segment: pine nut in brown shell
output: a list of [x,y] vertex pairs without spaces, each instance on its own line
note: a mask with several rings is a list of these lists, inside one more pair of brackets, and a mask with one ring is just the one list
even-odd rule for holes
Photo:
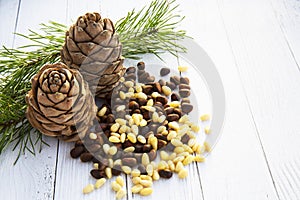
[[193,105],[192,105],[189,103],[182,103],[181,106],[182,112],[186,113],[186,114],[190,113],[193,109]]
[[82,153],[80,156],[81,161],[84,162],[88,162],[92,161],[93,157],[93,155],[91,153],[87,152],[86,153]]
[[179,115],[177,114],[170,114],[168,115],[167,116],[167,120],[170,122],[179,120]]
[[160,72],[160,76],[165,76],[169,74],[170,73],[170,69],[168,68],[161,68]]
[[158,172],[161,178],[163,178],[168,179],[172,177],[173,173],[171,171],[167,170],[159,170]]
[[140,61],[137,65],[137,68],[140,70],[144,70],[145,68],[145,63],[141,61],[141,63]]
[[123,165],[127,166],[132,167],[136,166],[137,162],[136,158],[133,157],[129,158],[131,157],[127,158],[122,158],[122,165]]
[[187,84],[188,86],[190,82],[189,78],[185,77],[181,77],[180,80],[181,85],[182,84]]
[[136,68],[133,66],[129,67],[126,69],[126,73],[128,74],[137,72],[136,71]]
[[184,89],[186,89],[190,90],[191,89],[189,85],[185,84],[180,84],[179,86],[179,90]]
[[99,179],[107,177],[106,176],[104,171],[98,169],[94,169],[90,171],[91,176],[95,178],[95,179]]
[[176,84],[172,82],[167,81],[166,83],[166,87],[167,86],[172,90],[176,89]]
[[71,150],[70,154],[72,158],[76,158],[80,157],[83,152],[84,154],[85,148],[82,146],[77,146]]
[[170,81],[174,83],[175,85],[179,85],[180,83],[180,77],[178,76],[171,76],[170,79]]
[[158,96],[156,99],[156,101],[160,102],[164,105],[168,103],[168,99],[164,96]]
[[190,90],[188,89],[180,89],[179,92],[180,96],[184,98],[187,97],[191,96],[190,95]]

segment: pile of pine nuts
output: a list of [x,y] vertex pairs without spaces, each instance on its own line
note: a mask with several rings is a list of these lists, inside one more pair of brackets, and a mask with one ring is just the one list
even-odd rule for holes
[[[128,68],[125,76],[121,78],[119,86],[115,89],[111,99],[108,99],[109,104],[104,104],[99,108],[98,115],[98,119],[99,123],[96,127],[95,131],[89,133],[81,140],[76,142],[75,146],[71,151],[71,157],[76,158],[80,157],[82,162],[94,162],[94,169],[90,171],[92,176],[97,179],[96,183],[87,185],[82,192],[86,194],[92,192],[95,188],[97,189],[104,185],[107,179],[117,176],[116,180],[112,182],[111,187],[116,193],[116,198],[121,199],[126,196],[126,192],[123,188],[125,184],[121,176],[119,176],[122,172],[126,174],[131,178],[133,185],[130,192],[144,196],[152,194],[153,190],[152,186],[154,181],[164,178],[171,178],[175,172],[181,180],[188,176],[188,171],[184,167],[194,162],[204,162],[203,152],[212,150],[207,142],[201,145],[197,142],[196,136],[200,130],[199,126],[191,122],[188,115],[193,109],[189,99],[190,93],[189,79],[185,77],[170,76],[170,82],[164,82],[162,79],[155,83],[155,78],[145,71],[145,64],[141,61],[137,66],[137,70],[133,67]],[[168,68],[162,68],[160,74],[165,76],[171,72]],[[201,122],[210,120],[210,116],[206,114],[200,117]],[[181,72],[187,71],[187,67],[179,65],[178,70]],[[204,131],[207,135],[211,132],[209,127],[205,127]],[[143,83],[135,83],[136,78]],[[179,94],[173,91],[178,88]]]

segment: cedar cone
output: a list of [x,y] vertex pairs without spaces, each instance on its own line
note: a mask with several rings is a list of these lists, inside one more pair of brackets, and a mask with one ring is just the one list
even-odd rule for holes
[[80,73],[76,70],[71,69],[61,62],[56,64],[51,64],[43,66],[39,72],[32,78],[32,88],[26,96],[27,109],[26,116],[29,121],[32,125],[34,127],[44,134],[49,136],[58,137],[66,141],[76,141],[81,138],[84,137],[92,122],[96,115],[97,109],[94,100],[94,98],[89,90],[88,85],[83,79]]
[[62,61],[72,68],[80,70],[80,71],[84,78],[89,84],[91,90],[97,97],[104,98],[111,94],[111,92],[118,84],[119,79],[124,75],[125,71],[123,64],[124,59],[121,55],[122,47],[118,37],[115,33],[114,25],[110,19],[106,18],[102,19],[99,13],[88,13],[83,16],[80,16],[75,24],[71,26],[69,30],[66,34],[65,42],[61,54]]

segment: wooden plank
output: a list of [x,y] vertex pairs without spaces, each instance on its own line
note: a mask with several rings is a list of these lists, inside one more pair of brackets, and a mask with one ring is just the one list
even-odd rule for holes
[[18,12],[19,0],[13,0],[11,1],[0,1],[0,14],[2,21],[0,24],[0,43],[1,49],[3,45],[4,45],[8,47],[12,47],[14,38],[13,36],[13,32],[15,32],[15,28],[16,20]]
[[[175,173],[172,178],[167,180],[161,179],[153,183],[153,189],[154,191],[152,195],[146,198],[139,195],[132,195],[131,192],[132,183],[130,178],[128,178],[128,187],[129,199],[168,199],[172,200],[195,199],[203,199],[202,195],[202,191],[200,179],[195,162],[187,167],[189,175],[186,179],[182,180],[178,178],[178,177]],[[177,68],[178,64],[176,57],[169,54],[165,54],[161,57],[165,60],[163,61],[159,60],[158,58],[153,55],[145,55],[142,60],[146,63],[146,71],[148,71],[155,76],[157,81],[161,78],[159,74],[160,68],[165,67],[170,67],[172,75],[179,75]],[[194,118],[198,119],[199,118],[196,107],[193,113]],[[133,61],[127,66],[136,65],[137,61]],[[169,81],[169,76],[163,78],[167,81]],[[158,164],[159,159],[155,160]],[[195,97],[190,99],[195,100]]]
[[[111,188],[111,182],[115,179],[108,180],[104,186],[90,194],[86,195],[82,194],[82,189],[88,184],[93,184],[97,181],[90,175],[90,170],[93,169],[93,165],[90,163],[83,163],[79,160],[72,159],[70,156],[70,151],[73,147],[74,144],[70,143],[60,142],[57,163],[57,173],[55,185],[55,192],[54,199],[60,200],[61,199],[69,199],[71,198],[75,200],[88,199],[115,199],[115,194]],[[77,18],[82,15],[88,12],[92,12],[96,11],[99,12],[99,1],[95,0],[91,1],[85,1],[78,0],[74,1],[68,1],[68,8],[66,13],[67,19],[66,23],[70,25],[76,22]]]
[[[193,1],[187,4],[180,0],[180,6],[182,13],[186,18],[181,28],[186,29],[191,36],[204,48],[215,63],[223,82],[226,96],[226,118],[223,132],[221,138],[213,151],[207,158],[206,162],[199,165],[200,175],[205,199],[278,199],[268,169],[259,141],[256,131],[241,82],[238,71],[235,66],[236,64],[227,39],[226,34],[216,1]],[[213,132],[211,134],[219,134]]]
[[299,113],[300,109],[299,103],[300,97],[298,92],[300,88],[299,70],[296,62],[293,56],[296,52],[292,53],[278,24],[273,10],[268,1],[260,1],[242,2],[235,0],[218,1],[223,18],[227,34],[247,98],[261,143],[265,152],[277,191],[280,199],[284,199],[295,200],[300,198],[299,185],[300,181],[299,176],[299,162],[300,154],[298,150],[300,140],[298,123],[300,119]]
[[[51,147],[44,147],[41,153],[34,156],[28,153],[20,158],[17,164],[13,167],[13,163],[17,155],[17,151],[11,153],[12,147],[8,148],[5,153],[1,155],[0,172],[0,177],[2,181],[0,182],[1,194],[1,198],[6,199],[53,199],[53,194],[55,174],[57,147],[57,140],[52,138],[45,138],[46,141]],[[60,13],[65,13],[65,7],[61,6],[61,1],[51,1],[51,7],[58,7],[55,12],[50,12],[49,8],[49,4],[35,0],[27,1],[29,0],[23,0],[21,4],[16,31],[22,33],[28,33],[26,29],[30,28],[34,30],[38,29],[38,24],[49,20],[50,19],[61,19],[64,17]],[[12,41],[12,37],[11,33],[14,28],[14,24],[16,19],[15,10],[9,10],[13,9],[14,1],[6,1],[8,2],[1,1],[1,19],[4,19],[4,23],[1,23],[1,35],[6,33],[7,45],[11,45]],[[28,44],[27,41],[21,40],[18,36],[15,39],[15,46]],[[2,6],[6,4],[8,7]],[[10,23],[12,27],[9,26]]]
[[274,14],[280,26],[282,32],[283,32],[286,42],[291,53],[296,62],[299,69],[300,69],[299,65],[300,61],[300,36],[299,38],[300,30],[300,20],[299,16],[300,10],[300,3],[299,1],[289,0],[277,0],[275,1],[269,1],[273,9]]

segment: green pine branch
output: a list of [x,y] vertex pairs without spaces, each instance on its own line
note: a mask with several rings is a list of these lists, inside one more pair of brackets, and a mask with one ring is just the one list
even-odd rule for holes
[[[39,70],[45,64],[54,63],[60,61],[60,51],[63,45],[67,28],[65,25],[51,21],[47,24],[41,24],[39,32],[31,31],[28,35],[16,34],[19,36],[25,38],[29,41],[29,45],[11,49],[4,47],[0,51],[0,155],[8,145],[15,142],[14,148],[19,150],[18,158],[25,150],[35,155],[37,143],[38,144],[41,151],[42,144],[46,144],[41,133],[34,129],[27,120],[25,116],[26,107],[25,96],[31,88],[30,80]],[[138,59],[142,54],[151,53],[158,56],[163,52],[169,52],[175,56],[177,51],[184,52],[185,48],[179,45],[174,41],[182,39],[186,36],[186,32],[181,30],[175,30],[184,18],[176,14],[178,5],[175,5],[175,0],[168,2],[164,0],[153,0],[150,5],[138,11],[133,10],[127,14],[127,16],[119,20],[116,24],[116,29],[123,47],[122,53],[125,58]]]

